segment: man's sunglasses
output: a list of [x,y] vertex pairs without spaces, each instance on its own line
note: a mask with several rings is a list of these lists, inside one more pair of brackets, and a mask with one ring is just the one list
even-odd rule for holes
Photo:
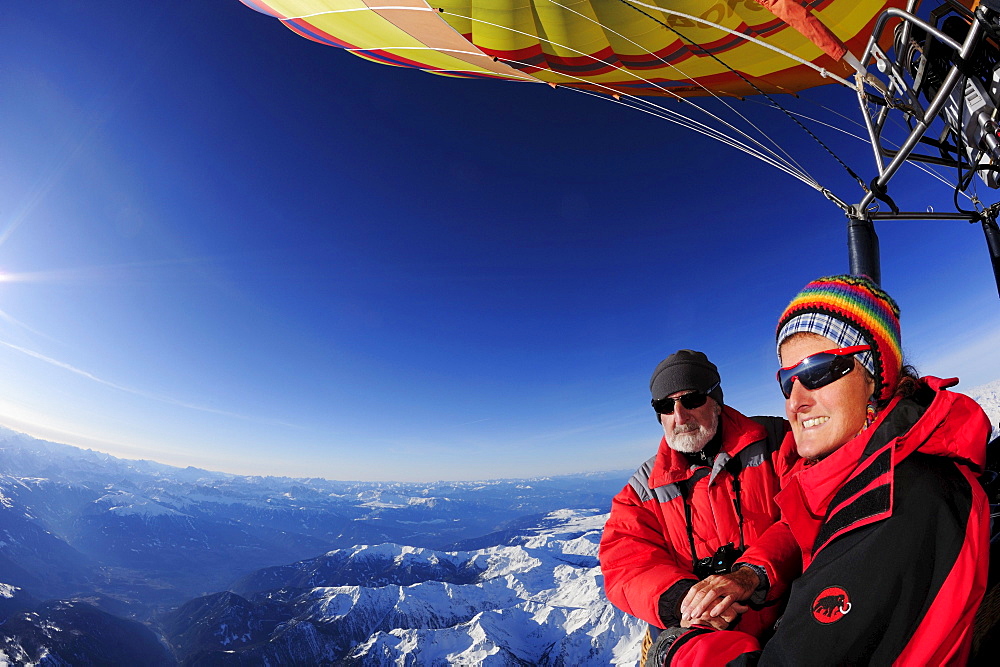
[[685,409],[690,410],[702,407],[706,403],[710,393],[720,386],[718,382],[705,392],[692,392],[676,398],[672,398],[652,399],[651,404],[657,414],[666,415],[674,414],[675,404],[679,402]]
[[780,369],[777,373],[777,378],[783,394],[786,399],[790,397],[795,380],[799,381],[803,387],[809,390],[814,390],[827,385],[845,376],[852,371],[855,365],[854,354],[871,350],[869,345],[860,345],[819,352],[806,357],[796,364],[790,367]]

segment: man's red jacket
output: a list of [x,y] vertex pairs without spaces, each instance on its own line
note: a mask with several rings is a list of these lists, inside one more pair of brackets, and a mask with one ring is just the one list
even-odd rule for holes
[[[725,405],[718,421],[722,442],[712,467],[692,465],[685,456],[671,449],[662,438],[657,454],[640,467],[623,490],[615,496],[600,546],[600,559],[608,599],[619,608],[658,627],[676,624],[677,618],[661,618],[657,610],[660,597],[669,590],[673,610],[697,579],[693,573],[692,538],[697,559],[713,555],[718,548],[731,542],[738,548],[752,543],[779,518],[774,496],[780,491],[775,459],[787,424],[778,418],[760,418],[770,429]],[[774,605],[761,611],[750,611],[739,620],[739,628],[756,635],[771,625],[778,614]],[[795,570],[798,566],[797,549],[778,555],[783,566]],[[685,505],[690,512],[692,531],[688,532]],[[738,493],[733,483],[737,471]]]

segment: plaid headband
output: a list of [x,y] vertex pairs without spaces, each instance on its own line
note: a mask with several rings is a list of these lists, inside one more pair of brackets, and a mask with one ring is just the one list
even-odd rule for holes
[[793,299],[779,319],[777,334],[778,346],[792,334],[802,332],[814,333],[829,339],[838,347],[869,345],[873,351],[858,355],[859,360],[876,381],[875,398],[880,401],[891,398],[899,381],[902,364],[898,306],[887,294],[867,278],[862,276],[840,275],[821,278],[810,283]]

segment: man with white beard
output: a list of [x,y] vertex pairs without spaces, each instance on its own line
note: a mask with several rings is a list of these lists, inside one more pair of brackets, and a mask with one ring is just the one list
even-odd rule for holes
[[690,587],[709,574],[728,572],[740,554],[779,518],[773,497],[779,491],[777,452],[789,425],[778,417],[747,417],[725,404],[718,369],[703,353],[682,348],[659,363],[650,379],[651,402],[663,433],[657,454],[644,463],[616,496],[601,540],[600,557],[607,598],[620,609],[651,624],[647,645],[661,628],[702,623],[721,629],[733,627],[765,639],[780,611],[776,605],[761,606],[766,588],[766,573],[759,566],[752,566],[762,581],[761,592],[749,601],[749,608],[738,604],[722,618],[681,619],[679,605]]

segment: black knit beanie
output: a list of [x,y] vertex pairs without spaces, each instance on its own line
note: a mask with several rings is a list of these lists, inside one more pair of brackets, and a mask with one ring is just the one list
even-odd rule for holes
[[693,390],[707,393],[721,406],[723,402],[723,393],[717,368],[704,353],[687,349],[682,349],[669,356],[658,364],[650,380],[650,391],[654,400],[660,400],[676,392]]

